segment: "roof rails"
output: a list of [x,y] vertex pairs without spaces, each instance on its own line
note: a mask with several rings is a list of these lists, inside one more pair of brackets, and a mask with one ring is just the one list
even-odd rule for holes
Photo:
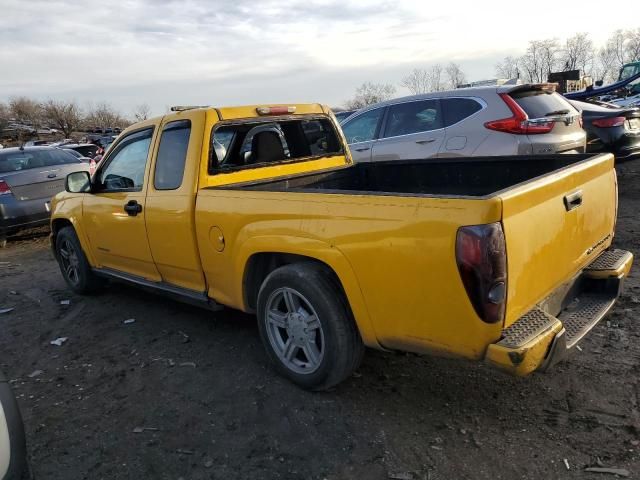
[[197,106],[171,106],[170,111],[174,112],[178,112],[185,111],[193,109],[205,108],[208,106],[204,105],[201,105]]

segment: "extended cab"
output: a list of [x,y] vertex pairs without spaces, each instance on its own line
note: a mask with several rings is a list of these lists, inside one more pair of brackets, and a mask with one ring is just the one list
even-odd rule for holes
[[562,359],[612,307],[633,261],[630,252],[611,249],[618,203],[613,155],[553,155],[416,160],[353,164],[341,130],[329,109],[315,104],[222,108],[177,108],[174,113],[130,126],[112,145],[93,177],[80,171],[67,177],[66,191],[56,196],[52,205],[52,245],[66,282],[78,294],[96,290],[104,278],[123,280],[217,310],[222,305],[257,314],[260,333],[269,356],[281,373],[305,388],[328,389],[350,375],[359,364],[365,346],[483,360],[519,376],[545,368]]

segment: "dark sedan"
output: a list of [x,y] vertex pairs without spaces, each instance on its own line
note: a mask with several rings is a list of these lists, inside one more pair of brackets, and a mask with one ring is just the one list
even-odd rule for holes
[[8,148],[0,150],[0,248],[6,244],[6,237],[22,229],[49,224],[49,202],[52,196],[64,189],[65,178],[68,173],[81,170],[89,171],[89,165],[67,152],[57,147],[40,147]]
[[599,152],[604,151],[614,153],[617,159],[626,159],[640,154],[640,109],[634,108],[623,108],[606,104],[595,104],[577,101],[569,101],[572,105],[582,113],[583,127],[587,133],[587,152]]

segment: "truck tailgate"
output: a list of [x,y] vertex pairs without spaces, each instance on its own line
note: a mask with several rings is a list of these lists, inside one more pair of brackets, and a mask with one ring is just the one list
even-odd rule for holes
[[617,196],[613,155],[603,154],[515,187],[500,194],[503,205],[503,224],[506,242],[508,265],[508,288],[505,327],[511,324],[554,290],[569,280],[611,244],[615,224]]

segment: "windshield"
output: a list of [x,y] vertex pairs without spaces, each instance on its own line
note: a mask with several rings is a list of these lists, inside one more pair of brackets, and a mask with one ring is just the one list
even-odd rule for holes
[[626,65],[621,71],[619,80],[624,80],[629,78],[638,73],[640,69],[640,64],[629,64],[631,65]]

